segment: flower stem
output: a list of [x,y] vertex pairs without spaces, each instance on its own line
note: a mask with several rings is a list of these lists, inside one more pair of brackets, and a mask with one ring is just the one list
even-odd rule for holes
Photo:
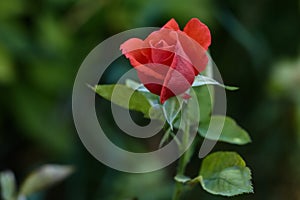
[[[178,165],[177,170],[176,176],[180,175],[184,175],[185,169],[189,161],[188,157],[189,152],[188,151],[190,150],[188,150],[180,157]],[[185,150],[187,145],[188,145],[189,137],[189,125],[188,121],[185,125],[185,130],[183,134],[183,139],[182,146],[179,147],[180,151],[184,151]],[[183,183],[177,182],[176,181],[175,189],[173,195],[173,200],[180,200],[181,195],[183,191]]]

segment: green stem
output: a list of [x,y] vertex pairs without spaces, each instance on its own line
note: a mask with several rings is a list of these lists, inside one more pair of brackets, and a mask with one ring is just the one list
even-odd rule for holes
[[[180,157],[177,169],[177,173],[176,176],[180,175],[184,175],[186,167],[189,161],[191,153],[190,151],[194,151],[192,150],[194,149],[190,148]],[[185,121],[185,123],[183,139],[182,145],[178,148],[182,151],[184,151],[185,150],[187,145],[188,145],[190,133],[190,126],[189,121]],[[183,183],[177,182],[176,181],[175,189],[173,195],[173,200],[180,200],[181,196],[183,192]],[[205,71],[204,72],[205,75],[211,78],[213,78],[213,64],[211,60],[210,60]],[[207,86],[209,90],[211,99],[212,104],[213,103],[214,97],[214,88],[211,86]],[[182,112],[184,109],[185,108],[182,108]]]
[[[189,160],[188,157],[188,150],[180,157],[178,165],[177,170],[176,176],[180,175],[184,175],[185,169],[187,165]],[[189,126],[188,122],[185,126],[185,130],[183,135],[183,139],[182,146],[179,147],[180,151],[184,151],[185,150],[187,145],[188,145],[189,137]],[[173,200],[180,200],[181,195],[183,191],[183,184],[178,182],[176,182],[175,189],[173,195]]]

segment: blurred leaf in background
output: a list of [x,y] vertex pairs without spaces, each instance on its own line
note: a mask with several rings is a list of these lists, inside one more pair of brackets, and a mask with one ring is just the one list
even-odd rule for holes
[[30,199],[30,197],[35,195],[40,192],[42,192],[52,186],[63,180],[73,173],[74,169],[70,166],[54,165],[49,164],[45,165],[34,171],[20,184],[20,190],[17,190],[17,184],[15,178],[14,173],[10,171],[4,171],[0,173],[0,187],[3,200],[21,200]]
[[5,171],[0,173],[0,181],[1,197],[5,200],[11,200],[15,199],[17,195],[16,182],[15,177],[13,173],[14,172],[9,171]]

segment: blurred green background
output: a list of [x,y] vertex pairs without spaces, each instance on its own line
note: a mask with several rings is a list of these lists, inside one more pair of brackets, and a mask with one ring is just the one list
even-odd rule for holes
[[[226,84],[239,86],[240,90],[227,93],[228,101],[228,115],[236,119],[238,123],[250,133],[253,142],[243,147],[219,143],[214,150],[234,150],[240,153],[252,170],[255,193],[238,196],[230,199],[241,199],[300,200],[300,45],[299,0],[274,1],[194,0],[150,0],[146,1],[126,0],[43,0],[39,1],[29,0],[1,0],[0,6],[0,170],[10,169],[14,171],[19,182],[33,169],[46,163],[70,164],[76,166],[76,171],[70,178],[56,186],[30,198],[35,200],[48,199],[85,200],[105,199],[110,200],[133,200],[170,199],[172,191],[176,163],[163,170],[146,174],[129,174],[113,170],[103,165],[91,156],[80,141],[73,124],[71,109],[71,98],[73,82],[77,71],[84,58],[95,46],[108,37],[126,30],[139,27],[161,26],[171,18],[175,18],[182,28],[190,18],[197,17],[210,27],[212,37],[211,54],[221,73]],[[103,122],[117,143],[147,149],[151,144],[134,142],[118,133],[110,117]],[[185,199],[213,199],[220,200],[229,198],[210,195],[203,191],[199,185],[190,190]],[[117,65],[106,74],[103,82],[113,82],[131,66],[124,60],[122,65]],[[188,168],[190,175],[195,176],[201,163],[195,156]],[[103,105],[108,105],[108,101],[103,101]]]

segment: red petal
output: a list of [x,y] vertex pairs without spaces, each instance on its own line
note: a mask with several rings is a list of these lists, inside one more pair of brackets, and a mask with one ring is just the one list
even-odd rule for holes
[[137,72],[140,80],[149,91],[155,94],[159,95],[161,94],[161,90],[164,82],[164,78],[165,78],[169,70],[169,67],[165,65],[163,65],[156,63],[148,63],[150,64],[141,65],[138,67],[136,67]]
[[146,84],[144,85],[150,92],[159,96],[161,92],[162,88],[162,84],[149,83],[151,84]]
[[[163,80],[168,72],[168,67],[164,65],[156,63],[147,63],[149,64],[140,65],[136,67],[136,69],[138,72],[139,77],[143,84],[156,83],[156,84],[161,83],[163,83],[162,79]],[[157,80],[160,80],[159,82],[155,81]],[[155,80],[150,80],[153,79]]]
[[176,31],[179,30],[179,27],[175,19],[173,18],[167,22],[162,28],[164,28],[171,29]]
[[168,72],[166,77],[165,77],[163,85],[160,96],[160,100],[162,104],[169,98],[173,96],[178,95],[184,92],[191,87],[192,84],[195,78],[193,65],[188,61],[181,56],[177,55],[175,55],[173,61],[173,62]]
[[149,58],[146,56],[144,56],[148,54],[144,52],[148,50],[143,47],[144,41],[137,38],[133,38],[126,41],[122,44],[121,43],[120,49],[122,50],[122,54],[123,54],[129,59],[132,66],[135,67],[140,66],[138,65],[144,64],[149,62]]
[[211,43],[211,35],[209,30],[207,26],[200,21],[200,20],[196,18],[192,18],[186,25],[184,28],[184,32],[189,36],[195,40],[206,50],[207,50]]
[[188,59],[193,66],[194,66],[195,70],[194,69],[195,75],[197,75],[205,69],[208,62],[208,58],[206,54],[206,51],[208,51],[195,40],[183,32],[178,32],[178,40],[180,41],[182,48],[186,55],[189,59]]
[[136,38],[133,38],[129,39],[122,44],[120,45],[120,49],[121,49],[123,54],[129,53],[129,52],[137,49],[141,49],[143,46],[143,42],[144,44],[143,40]]

